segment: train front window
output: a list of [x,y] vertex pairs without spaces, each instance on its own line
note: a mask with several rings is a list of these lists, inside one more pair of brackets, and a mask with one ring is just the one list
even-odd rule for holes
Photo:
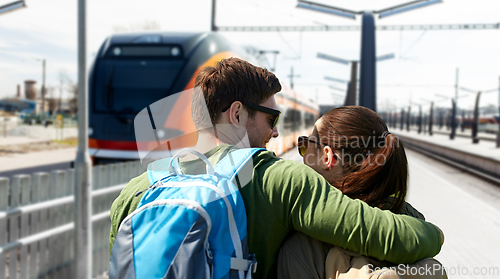
[[97,61],[96,70],[95,81],[93,85],[94,111],[99,112],[127,114],[136,114],[152,103],[167,96],[179,72],[184,64],[184,60],[176,59],[154,59],[150,58],[140,59],[135,58],[125,59],[109,59],[105,58]]

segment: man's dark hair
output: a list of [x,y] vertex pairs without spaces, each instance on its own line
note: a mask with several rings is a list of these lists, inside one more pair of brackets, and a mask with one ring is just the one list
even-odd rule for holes
[[[228,58],[218,62],[215,67],[206,67],[200,70],[195,80],[195,92],[192,104],[192,114],[194,123],[198,127],[207,127],[204,119],[197,114],[198,108],[196,103],[203,100],[196,100],[197,95],[201,98],[201,94],[196,94],[196,90],[201,90],[203,94],[210,117],[211,123],[216,124],[222,113],[222,108],[229,106],[235,101],[239,101],[260,104],[281,90],[281,86],[277,77],[267,69],[255,66],[244,60],[237,58]],[[250,117],[253,117],[254,111],[247,108]]]

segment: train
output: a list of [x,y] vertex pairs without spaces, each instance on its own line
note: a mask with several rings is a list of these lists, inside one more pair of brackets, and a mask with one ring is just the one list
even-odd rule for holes
[[[499,115],[484,115],[478,118],[478,132],[495,133],[499,133],[500,117]],[[468,129],[472,129],[472,124],[474,120],[473,118],[464,118],[463,121],[464,128]],[[457,119],[457,123],[461,123],[462,119]]]
[[[150,105],[164,98],[193,88],[196,75],[203,67],[212,66],[224,58],[237,57],[244,59],[257,66],[261,66],[259,60],[249,54],[242,48],[232,43],[220,34],[213,32],[198,33],[180,32],[170,32],[115,34],[105,39],[96,55],[89,73],[89,126],[88,131],[89,153],[94,165],[141,159],[139,154],[143,145],[139,146],[134,129],[134,119]],[[274,151],[279,155],[294,147],[298,136],[310,133],[319,115],[319,106],[283,84],[282,91],[275,95],[278,108],[282,114],[277,126],[280,136],[270,141],[267,148]],[[193,123],[179,123],[179,130],[189,130]],[[185,105],[185,110],[190,110],[190,105]],[[159,125],[167,126],[166,122]]]

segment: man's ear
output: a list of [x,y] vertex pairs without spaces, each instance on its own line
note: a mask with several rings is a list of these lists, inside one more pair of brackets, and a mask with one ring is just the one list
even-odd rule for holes
[[321,150],[323,151],[322,158],[323,166],[325,170],[329,170],[333,168],[337,162],[337,159],[331,147],[330,146],[326,146]]
[[234,102],[233,102],[228,111],[229,113],[229,120],[230,124],[239,125],[243,125],[245,124],[241,122],[246,119],[243,114],[247,112],[243,109],[243,105],[240,101],[236,101]]

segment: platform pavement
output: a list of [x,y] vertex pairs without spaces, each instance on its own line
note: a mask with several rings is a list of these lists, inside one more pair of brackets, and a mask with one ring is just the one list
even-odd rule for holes
[[388,130],[393,134],[402,136],[403,137],[409,137],[421,141],[464,152],[476,155],[478,155],[495,160],[500,162],[500,148],[496,148],[496,142],[493,141],[481,140],[477,144],[473,144],[471,137],[467,138],[463,137],[456,137],[452,140],[450,140],[449,135],[433,133],[432,137],[427,133],[419,133],[414,130],[407,131],[393,128]]
[[[76,156],[76,147],[69,147],[62,149],[24,153],[14,153],[0,157],[0,172],[15,170],[59,163],[74,160]],[[62,131],[52,126],[47,127],[39,126],[30,126],[24,125],[9,131],[9,134],[0,134],[0,149],[4,146],[18,144],[28,144],[51,141],[56,139],[76,137],[78,133],[77,129],[73,127],[66,128]]]
[[[478,134],[478,138],[483,139],[487,141],[496,141],[497,135],[492,133],[481,132],[479,133]],[[457,137],[467,138],[471,139],[471,131],[468,129],[464,130],[464,132],[461,131],[461,129],[457,129],[456,134]],[[444,129],[435,129],[433,130],[433,134],[438,134],[450,136],[448,135],[452,132],[450,130],[446,129],[442,128]],[[425,134],[429,133],[425,130]],[[413,129],[417,131],[419,130],[417,129]]]
[[49,139],[37,138],[33,138],[22,136],[10,136],[6,137],[0,137],[0,147],[2,146],[20,144],[26,144],[44,142],[50,141]]
[[0,156],[0,172],[4,172],[14,170],[54,164],[63,162],[67,162],[75,159],[77,151],[75,147],[71,147],[67,148],[54,150],[34,152],[19,154],[12,154],[5,156]]
[[32,125],[34,126],[26,125],[22,125],[8,130],[7,133],[3,132],[0,134],[2,138],[17,137],[22,137],[36,139],[56,140],[60,140],[65,138],[78,137],[78,131],[77,127],[66,127],[61,129],[54,126],[53,125],[46,127],[39,125]]
[[[444,127],[439,128],[439,125],[433,125],[433,134],[447,135],[448,137],[451,132],[451,130],[443,126]],[[496,141],[496,137],[497,137],[495,133],[489,133],[481,131],[482,132],[478,132],[478,137],[485,140],[490,141]],[[464,131],[460,128],[456,128],[456,137],[471,138],[471,133],[472,133],[471,129],[464,129]],[[400,124],[396,126],[390,126],[388,131],[395,132],[401,131]],[[422,134],[428,135],[428,126],[422,126]],[[418,126],[411,126],[410,131],[418,131]],[[405,126],[404,131],[407,130]]]
[[[465,174],[451,168],[445,169],[438,167],[438,163],[413,151],[407,150],[410,175],[407,200],[425,215],[426,220],[439,226],[445,234],[445,242],[440,253],[436,257],[444,266],[449,278],[500,278],[500,223],[497,218],[500,214],[500,188],[490,184],[487,189],[479,189],[482,183],[473,178],[467,178]],[[492,195],[497,202],[491,202]]]

